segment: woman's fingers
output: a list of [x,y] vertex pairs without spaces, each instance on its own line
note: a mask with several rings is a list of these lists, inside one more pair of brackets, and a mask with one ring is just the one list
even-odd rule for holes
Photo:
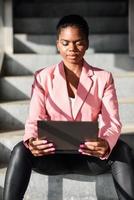
[[104,151],[100,150],[93,150],[95,151],[87,149],[81,149],[80,147],[79,151],[80,153],[91,156],[101,157],[105,154]]
[[55,148],[47,148],[49,149],[41,150],[33,150],[31,151],[34,156],[41,156],[50,154],[54,154]]
[[100,138],[96,141],[88,141],[83,144],[80,145],[80,147],[79,152],[83,154],[93,156],[102,157],[107,153],[109,149],[109,145],[108,142],[103,139],[100,139]]
[[54,147],[53,143],[48,143],[46,144],[42,144],[34,146],[30,146],[29,149],[32,150],[36,150],[40,151],[41,150],[45,150],[50,148],[51,150],[51,147]]
[[41,145],[48,143],[49,142],[45,139],[41,139],[35,138],[37,139],[32,138],[34,139],[29,140],[29,144],[32,146],[36,146]]
[[49,143],[46,139],[44,140],[36,139],[32,139],[30,140],[29,141],[29,148],[33,155],[36,156],[41,156],[51,154],[53,154],[55,150],[54,144],[53,143]]
[[36,149],[31,149],[32,154],[36,156],[41,156],[51,154],[55,152],[55,148],[53,146],[52,148],[40,149],[42,150]]

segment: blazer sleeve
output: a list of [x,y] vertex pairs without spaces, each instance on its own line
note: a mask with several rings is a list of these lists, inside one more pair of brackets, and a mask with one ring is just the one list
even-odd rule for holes
[[47,120],[48,118],[48,117],[45,106],[45,100],[46,92],[41,85],[40,77],[39,72],[36,72],[34,78],[34,82],[32,86],[32,90],[31,99],[29,107],[29,114],[25,124],[25,133],[23,139],[24,142],[26,143],[27,140],[31,138],[31,137],[36,138],[38,137],[37,122],[37,120]]
[[100,123],[101,125],[99,133],[99,137],[100,137],[106,140],[109,144],[110,149],[110,153],[102,158],[103,159],[107,159],[109,156],[118,139],[120,135],[122,125],[121,124],[119,116],[118,100],[117,99],[116,91],[113,78],[111,73],[108,73],[107,81],[105,87],[102,100],[102,104],[100,116]]

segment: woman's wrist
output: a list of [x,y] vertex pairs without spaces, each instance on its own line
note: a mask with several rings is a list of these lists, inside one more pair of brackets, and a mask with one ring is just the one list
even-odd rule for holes
[[31,137],[33,138],[29,138],[27,142],[28,146],[32,146],[33,144],[33,142],[35,138]]

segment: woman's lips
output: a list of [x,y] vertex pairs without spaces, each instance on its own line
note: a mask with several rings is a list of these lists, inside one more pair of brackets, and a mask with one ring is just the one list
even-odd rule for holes
[[72,58],[72,59],[78,57],[78,55],[77,54],[73,54],[71,55],[67,55],[67,57]]

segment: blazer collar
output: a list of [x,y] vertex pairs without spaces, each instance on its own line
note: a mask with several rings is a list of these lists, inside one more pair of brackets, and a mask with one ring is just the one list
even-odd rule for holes
[[64,115],[67,119],[71,121],[73,120],[72,117],[72,113],[70,103],[67,87],[65,73],[64,69],[64,65],[63,62],[60,62],[56,67],[54,72],[53,87],[53,100],[58,107],[60,113]]
[[81,74],[78,86],[77,93],[75,99],[74,105],[72,109],[74,119],[76,118],[78,113],[79,113],[79,111],[84,103],[89,92],[93,84],[93,80],[90,78],[92,77],[94,73],[91,66],[90,66],[85,62],[87,61],[84,61],[84,65],[83,65]]
[[71,108],[68,92],[67,87],[66,79],[65,74],[63,61],[57,65],[54,73],[53,86],[53,99],[56,105],[58,106],[62,113],[63,113],[67,116],[68,120],[75,120],[79,111],[81,108],[91,88],[93,84],[93,80],[91,78],[94,74],[92,67],[85,62],[87,61],[84,61],[80,78],[74,104],[73,108]]

